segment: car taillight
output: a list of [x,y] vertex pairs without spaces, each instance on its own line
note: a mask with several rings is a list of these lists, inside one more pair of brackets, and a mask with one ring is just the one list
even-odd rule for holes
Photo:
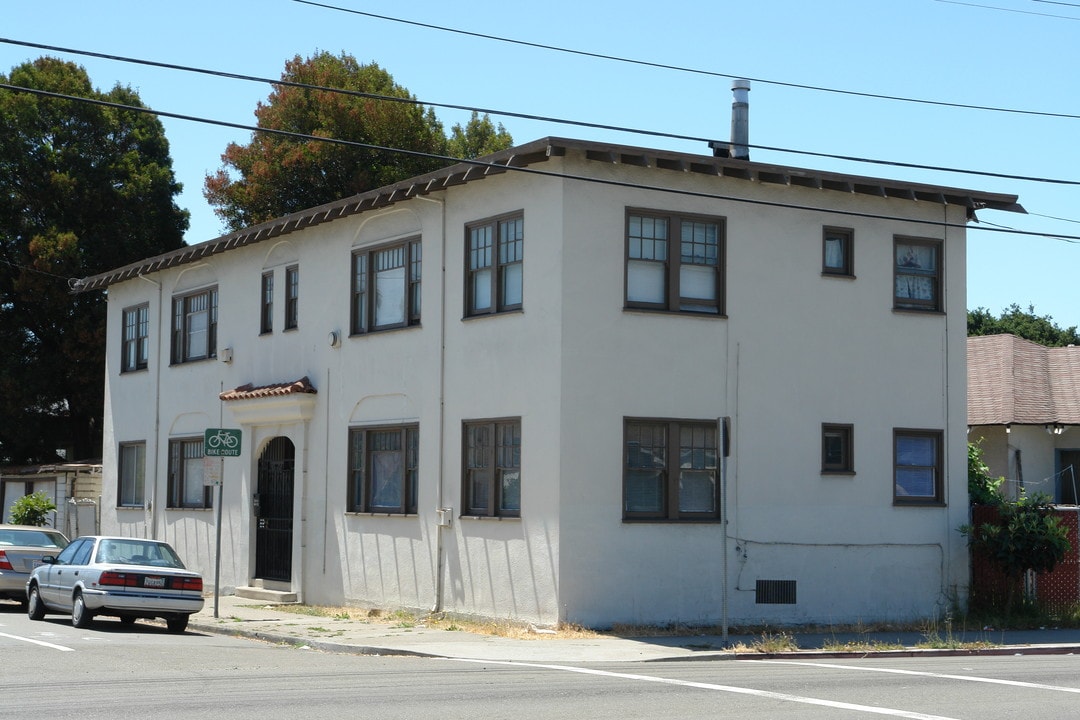
[[0,550],[0,570],[13,570],[13,567],[11,563],[8,559],[4,550]]
[[174,578],[172,585],[173,589],[202,592],[203,588],[203,582],[201,578],[185,578]]
[[98,581],[99,585],[121,586],[132,587],[139,585],[139,576],[134,574],[112,571],[104,571],[101,575]]

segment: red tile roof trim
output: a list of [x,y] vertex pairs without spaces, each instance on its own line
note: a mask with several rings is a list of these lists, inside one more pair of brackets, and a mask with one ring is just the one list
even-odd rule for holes
[[305,376],[299,380],[256,387],[249,383],[228,391],[222,392],[218,397],[223,401],[244,400],[260,398],[284,396],[292,394],[316,394],[317,390],[311,385],[309,378]]

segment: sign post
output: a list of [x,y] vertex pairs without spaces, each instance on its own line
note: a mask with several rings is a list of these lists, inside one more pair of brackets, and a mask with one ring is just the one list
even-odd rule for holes
[[[204,435],[204,484],[217,486],[216,511],[215,576],[214,581],[214,618],[219,618],[219,606],[223,493],[222,472],[225,457],[240,457],[242,433],[240,429],[206,428]],[[209,458],[222,458],[216,464]]]

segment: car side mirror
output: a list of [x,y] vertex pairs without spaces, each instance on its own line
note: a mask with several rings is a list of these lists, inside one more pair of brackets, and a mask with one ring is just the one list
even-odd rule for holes
[[44,564],[56,564],[57,560],[55,556],[50,555],[46,555],[41,558],[41,562]]

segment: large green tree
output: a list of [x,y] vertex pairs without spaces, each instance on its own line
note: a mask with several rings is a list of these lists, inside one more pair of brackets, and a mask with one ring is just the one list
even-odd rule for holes
[[[306,59],[298,55],[287,62],[281,80],[289,84],[276,85],[266,101],[258,104],[255,112],[258,127],[418,152],[435,156],[451,154],[450,147],[469,158],[510,147],[512,139],[502,126],[494,127],[488,117],[475,115],[465,127],[455,125],[449,141],[432,109],[424,107],[385,70],[375,63],[361,64],[352,56],[321,51]],[[204,195],[228,229],[235,230],[429,172],[448,164],[439,158],[255,132],[248,144],[230,143],[222,155],[223,167],[206,177]],[[374,99],[316,88],[328,88],[399,98],[407,102]]]
[[1075,326],[1064,328],[1058,326],[1050,315],[1041,316],[1036,314],[1034,306],[1029,305],[1026,311],[1014,303],[1002,311],[1001,315],[996,317],[987,309],[981,307],[967,312],[968,336],[975,336],[1001,334],[1012,334],[1048,347],[1061,347],[1080,344],[1080,337]]
[[[189,215],[173,201],[182,188],[174,177],[168,144],[160,120],[150,114],[10,90],[0,90],[0,344],[0,464],[49,462],[64,459],[100,457],[104,375],[105,299],[101,294],[72,294],[69,280],[94,274],[182,246]],[[83,67],[54,58],[45,57],[15,67],[0,83],[138,107],[143,106],[133,89],[118,85],[106,93],[94,88]]]

